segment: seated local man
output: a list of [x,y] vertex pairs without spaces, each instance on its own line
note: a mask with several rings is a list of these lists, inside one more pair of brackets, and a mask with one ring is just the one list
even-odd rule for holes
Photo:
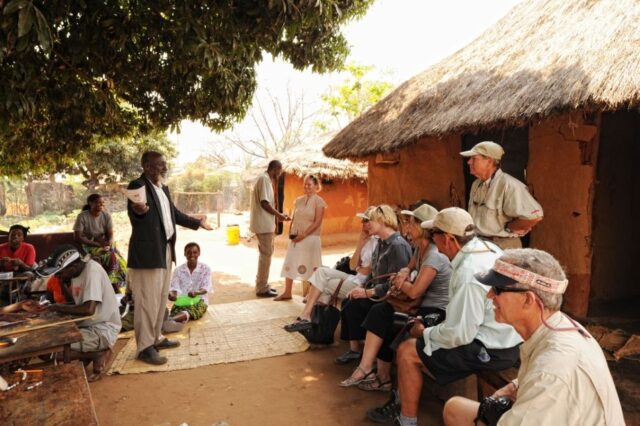
[[108,276],[100,264],[91,259],[89,255],[82,256],[73,245],[64,245],[58,247],[54,252],[36,272],[40,276],[47,277],[55,274],[68,289],[76,305],[54,304],[48,308],[61,313],[85,316],[92,316],[93,318],[78,323],[82,337],[82,341],[71,345],[74,357],[93,361],[93,374],[89,377],[89,381],[99,380],[106,362],[117,339],[121,324],[117,301]]
[[501,415],[492,416],[487,411],[488,401],[483,402],[483,411],[479,411],[480,403],[460,397],[454,397],[446,403],[444,411],[445,425],[473,425],[476,418],[485,424],[512,425],[624,425],[624,419],[617,393],[603,353],[597,341],[580,325],[559,310],[568,282],[560,264],[548,253],[533,249],[507,250],[487,273],[475,275],[480,282],[492,288],[486,296],[494,302],[496,321],[511,324],[525,340],[520,349],[521,364],[517,379],[497,391],[493,398],[506,397],[515,402],[512,407]]
[[518,345],[523,341],[511,326],[496,322],[492,303],[486,297],[488,289],[475,279],[474,275],[489,268],[502,253],[501,249],[491,242],[487,242],[476,237],[472,217],[464,210],[454,206],[440,211],[433,220],[422,222],[422,227],[430,230],[433,240],[439,251],[451,260],[452,272],[449,287],[449,301],[444,322],[426,329],[419,321],[411,330],[411,338],[402,343],[397,350],[399,397],[392,391],[391,400],[383,406],[368,410],[367,415],[372,421],[387,421],[400,411],[395,423],[404,426],[417,425],[418,406],[423,384],[423,372],[438,384],[443,385],[463,378],[482,370],[501,370],[513,367],[518,361]]

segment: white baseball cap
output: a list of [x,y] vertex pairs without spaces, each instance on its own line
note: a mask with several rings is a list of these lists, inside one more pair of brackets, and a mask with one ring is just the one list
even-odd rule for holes
[[483,141],[473,146],[471,150],[460,152],[460,155],[464,157],[472,157],[477,155],[481,155],[500,161],[504,153],[504,149],[499,145],[491,141]]
[[453,235],[461,237],[471,235],[474,230],[474,223],[472,218],[466,210],[456,207],[452,207],[441,210],[432,220],[428,220],[421,223],[421,227],[427,229],[437,229]]

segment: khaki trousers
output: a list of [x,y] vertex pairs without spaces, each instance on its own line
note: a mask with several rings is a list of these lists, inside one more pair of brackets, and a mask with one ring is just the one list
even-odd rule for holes
[[255,290],[256,293],[262,293],[268,291],[270,287],[268,283],[271,260],[274,249],[274,245],[275,233],[262,233],[256,234],[258,241],[259,255],[258,268],[256,277]]
[[522,247],[521,239],[517,237],[506,238],[500,237],[492,237],[491,240],[498,246],[503,250],[512,249],[518,249]]
[[351,290],[359,285],[350,279],[356,276],[323,266],[316,269],[309,279],[309,282],[321,292],[318,302],[328,304],[340,281],[344,281],[338,294],[338,299],[344,299]]
[[146,348],[159,342],[167,302],[172,270],[171,246],[167,243],[166,256],[167,261],[166,268],[145,269],[129,268],[127,272],[135,306],[134,315],[134,325],[137,348],[136,355]]

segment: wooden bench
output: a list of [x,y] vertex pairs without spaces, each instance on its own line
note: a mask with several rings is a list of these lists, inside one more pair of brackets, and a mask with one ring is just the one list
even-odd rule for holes
[[[0,417],[5,424],[16,425],[98,425],[98,421],[93,403],[84,368],[80,362],[73,362],[68,364],[45,367],[41,373],[29,373],[26,380],[19,382],[16,387],[5,392],[0,392]],[[20,374],[15,374],[8,378],[9,384],[16,381]]]

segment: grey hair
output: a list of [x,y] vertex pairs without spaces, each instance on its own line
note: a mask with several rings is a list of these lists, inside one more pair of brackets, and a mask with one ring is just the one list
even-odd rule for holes
[[[560,281],[567,279],[565,273],[561,265],[553,256],[546,252],[538,249],[524,248],[526,249],[514,249],[506,250],[499,260],[509,263],[542,276]],[[562,304],[563,298],[562,294],[555,294],[543,291],[536,288],[530,288],[541,300],[545,308],[554,311],[558,311]],[[514,287],[521,288],[529,288],[529,286],[524,284],[519,283]]]

